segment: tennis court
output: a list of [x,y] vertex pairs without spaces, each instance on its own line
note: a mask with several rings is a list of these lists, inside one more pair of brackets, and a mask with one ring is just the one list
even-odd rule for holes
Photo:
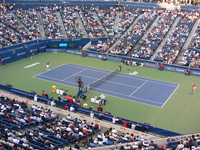
[[[94,85],[90,90],[96,92],[113,96],[125,99],[158,107],[163,107],[168,100],[179,86],[179,84],[173,83],[157,80],[136,76],[120,73],[113,73],[109,71],[95,68],[78,65],[70,63],[66,63],[58,67],[35,76],[37,78],[66,85],[69,86],[78,87],[77,78],[81,77],[82,81],[83,81],[85,86]],[[103,78],[108,75],[108,80],[103,81],[99,81],[99,79]]]

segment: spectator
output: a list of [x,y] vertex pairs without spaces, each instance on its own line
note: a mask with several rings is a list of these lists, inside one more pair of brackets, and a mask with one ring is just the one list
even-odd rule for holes
[[112,124],[113,122],[115,124],[119,119],[115,116],[113,116],[112,120]]
[[58,100],[61,101],[61,97],[62,96],[58,95]]
[[90,113],[90,117],[93,118],[94,118],[94,112],[92,110]]
[[68,110],[69,109],[67,105],[67,103],[64,107],[65,110]]
[[82,97],[83,102],[84,101],[87,101],[87,95],[85,93]]
[[53,99],[50,104],[51,106],[55,107],[56,105],[55,101]]
[[184,148],[183,140],[182,142],[181,140],[179,145],[178,143],[178,147],[177,145],[176,150],[180,150]]
[[34,101],[37,102],[38,98],[37,93],[34,97]]
[[98,111],[102,112],[103,110],[103,108],[100,104],[97,108]]
[[185,75],[190,75],[190,71],[191,73],[190,68],[188,68],[185,73]]
[[159,70],[161,70],[161,72],[164,68],[163,69],[164,63],[160,63],[158,69]]
[[104,98],[101,99],[101,104],[104,105],[106,105],[107,100]]
[[74,110],[76,109],[72,106],[74,105],[71,105],[70,110],[72,112],[76,111]]
[[5,66],[4,59],[1,59],[0,62],[0,67],[4,67]]
[[41,95],[44,96],[46,96],[46,94],[44,90],[43,90]]
[[86,52],[84,51],[82,51],[82,57],[85,57],[86,56]]
[[103,115],[103,113],[99,113],[99,119],[102,120],[103,120],[104,113]]

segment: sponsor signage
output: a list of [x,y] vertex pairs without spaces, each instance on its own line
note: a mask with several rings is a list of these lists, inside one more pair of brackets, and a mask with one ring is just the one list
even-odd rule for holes
[[18,57],[22,55],[25,55],[27,53],[25,52],[20,52],[22,53],[17,53],[17,55]]

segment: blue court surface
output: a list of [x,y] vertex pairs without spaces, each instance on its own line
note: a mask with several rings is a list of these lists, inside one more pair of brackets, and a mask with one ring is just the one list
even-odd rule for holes
[[[96,87],[90,90],[103,94],[105,94],[121,98],[154,106],[159,107],[163,107],[168,100],[179,86],[179,84],[172,83],[163,81],[157,80],[136,76],[120,73],[116,73],[116,74]],[[51,70],[45,72],[35,76],[37,78],[70,86],[77,87],[78,90],[77,78],[81,77],[84,84],[86,86],[101,78],[110,72],[110,71],[95,68],[84,66],[68,63],[65,64]]]

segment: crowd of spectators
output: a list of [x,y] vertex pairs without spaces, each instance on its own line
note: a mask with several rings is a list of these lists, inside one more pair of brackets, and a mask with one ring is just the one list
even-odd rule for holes
[[[16,101],[18,100],[8,98],[8,97],[2,95],[0,98],[0,124],[1,122],[0,131],[1,135],[0,139],[1,139],[0,143],[6,147],[20,148],[29,149],[52,149],[56,148],[61,147],[70,143],[73,144],[77,141],[90,136],[94,134],[99,131],[100,127],[97,123],[88,122],[85,120],[75,118],[69,114],[65,117],[61,118],[57,114],[53,112],[49,109],[41,107],[35,104],[30,107],[28,107],[27,103]],[[33,126],[33,130],[27,130],[29,129]]]
[[116,13],[117,11],[115,7],[111,7],[108,9],[99,9],[101,8],[96,9],[97,14],[99,18],[102,23],[103,27],[105,28],[107,33],[108,33],[109,37],[113,37],[115,34],[116,33],[114,28],[115,26]]
[[[44,108],[39,105],[33,103],[31,107],[25,102],[21,102],[17,100],[2,95],[0,98],[0,134],[1,132],[0,143],[5,147],[20,148],[29,149],[49,149],[57,149],[66,145],[71,144],[78,149],[85,149],[95,147],[117,144],[129,143],[124,147],[128,146],[132,148],[135,147],[143,147],[145,142],[143,136],[135,135],[131,133],[125,133],[117,131],[114,127],[109,128],[107,127],[103,127],[104,129],[97,123],[87,121],[82,118],[77,118],[72,115],[74,114],[64,114],[66,115],[61,117],[52,111],[48,108]],[[120,118],[114,116],[112,120],[113,124],[118,124],[121,120]],[[137,130],[138,125],[134,123],[130,123],[130,127],[129,128]],[[100,116],[90,115],[91,118],[99,118],[100,120],[104,120]],[[130,144],[130,142],[137,142],[139,143]],[[71,112],[71,106],[69,110]]]
[[158,3],[163,2],[171,4],[180,5],[193,5],[200,6],[200,2],[197,0],[190,0],[192,1],[184,0],[178,0],[180,1],[176,0],[155,0],[154,2]]
[[61,7],[59,8],[63,23],[64,27],[65,27],[66,33],[69,38],[82,38],[86,37],[80,27],[78,20],[77,21],[76,11],[78,7]]
[[196,0],[190,0],[192,1],[186,0],[119,0],[121,1],[125,1],[130,2],[128,1],[133,2],[131,1],[138,2],[153,3],[164,3],[168,4],[181,5],[191,5],[200,6],[200,1]]
[[[159,17],[158,21],[157,21],[152,29],[145,39],[146,40],[141,41],[137,49],[137,50],[142,52],[139,53],[143,53],[138,57],[142,58],[149,59],[158,47],[161,42],[164,38],[177,16],[176,12],[172,11],[162,10],[158,10],[157,13],[159,16]],[[136,56],[139,56],[137,54],[136,52]]]
[[166,62],[167,64],[171,64],[174,63],[175,60],[180,52],[188,37],[189,33],[190,33],[195,22],[199,15],[199,13],[194,11],[195,12],[190,12],[184,11],[186,12],[178,12],[178,15],[181,17],[178,23],[173,31],[167,40],[167,41],[160,51],[158,52],[157,57],[159,57],[159,60]]
[[200,63],[199,58],[200,60],[199,56],[200,46],[200,24],[199,24],[196,30],[196,32],[195,32],[191,42],[190,43],[189,48],[186,50],[185,51],[183,55],[178,63],[179,63],[179,65],[194,67],[199,68]]
[[[52,123],[45,123],[44,125],[40,125],[39,128],[40,131],[51,134],[58,138],[63,138],[61,139],[67,140],[71,143],[75,143],[75,145],[77,145],[76,142],[82,140],[83,140],[93,135],[99,131],[100,127],[98,124],[92,122],[88,122],[85,120],[83,120],[75,118],[69,114],[68,114],[66,118],[63,118],[56,121]],[[81,146],[87,147],[89,145],[85,143],[85,144]]]
[[101,146],[110,145],[126,143],[138,141],[144,141],[144,139],[142,139],[142,138],[138,136],[134,136],[134,134],[132,133],[126,132],[128,133],[119,133],[116,129],[111,127],[112,128],[107,129],[105,132],[101,132],[94,137],[91,137],[89,140],[91,148],[92,147]]
[[[0,19],[0,47],[2,48],[13,44],[24,43],[31,40],[40,39],[41,37],[41,28],[38,13],[41,14],[45,37],[51,39],[64,38],[63,34],[70,38],[81,38],[86,37],[78,21],[77,14],[79,14],[85,28],[90,38],[94,38],[105,37],[103,30],[104,27],[110,38],[106,40],[98,40],[98,42],[93,43],[89,49],[104,53],[108,52],[110,47],[116,42],[118,42],[116,46],[109,51],[110,54],[127,55],[131,51],[131,57],[136,58],[142,58],[149,59],[153,54],[171,27],[177,17],[180,17],[180,20],[162,48],[158,52],[155,56],[155,61],[163,61],[169,64],[173,64],[179,55],[190,33],[195,22],[198,18],[200,12],[192,11],[176,11],[178,10],[170,11],[161,9],[126,7],[109,7],[97,6],[93,7],[83,6],[58,6],[49,6],[24,9],[10,7],[10,9],[3,6],[0,7],[1,14]],[[198,54],[199,46],[199,28],[198,26],[188,50],[185,51],[183,56],[177,64],[195,67],[199,66]],[[144,40],[140,40],[152,24],[156,17],[159,17],[153,28]],[[65,29],[65,33],[61,30],[61,26],[57,15],[60,14]],[[141,17],[137,22],[133,24],[134,20],[139,16]],[[138,44],[136,49],[132,49],[137,45]],[[123,35],[122,39],[119,38]]]
[[[5,48],[3,47],[11,46],[14,42],[15,44],[16,38],[14,38],[14,33],[11,29],[10,31],[9,28],[7,28],[4,24],[0,23],[0,48]],[[12,40],[11,38],[10,34],[11,35],[12,33]]]
[[[160,150],[169,149],[167,148],[180,150],[187,149],[193,149],[197,150],[200,149],[199,145],[200,139],[200,135],[193,135],[186,137],[175,138],[167,137],[166,144],[160,145],[153,142],[155,141],[146,141],[143,136],[134,135],[133,133],[125,132],[120,132],[113,127],[105,128],[102,130],[98,123],[89,122],[86,120],[76,118],[72,115],[68,114],[68,115],[64,117],[60,117],[49,109],[40,106],[34,103],[30,108],[26,102],[21,102],[17,100],[2,95],[0,98],[0,135],[1,133],[0,142],[0,148],[27,149],[38,149],[45,150],[58,149],[64,145],[73,144],[73,147],[77,149],[87,149],[96,147],[100,147],[112,145],[125,144],[122,146],[117,146],[113,149],[118,150],[124,149],[127,150],[146,149],[151,150],[155,149]],[[115,125],[120,119],[114,116],[112,119]],[[137,125],[132,123],[131,128],[136,129]],[[32,130],[28,130],[32,127]],[[94,118],[94,115],[91,117]]]
[[3,24],[11,30],[15,30],[13,31],[17,33],[15,34],[21,35],[16,38],[16,42],[20,43],[24,42],[23,43],[30,40],[33,40],[32,36],[31,38],[28,32],[17,20],[13,15],[12,13],[8,12],[1,15],[5,16],[1,18],[3,20],[1,20]]
[[189,47],[192,47],[197,50],[200,50],[200,23],[199,23],[193,37],[192,41],[190,43]]
[[168,137],[166,141],[166,148],[180,150],[200,150],[200,138],[199,134],[194,135],[193,133],[193,135],[179,138],[180,139],[176,139],[174,138]]
[[132,7],[133,8],[120,7],[119,10],[119,16],[118,27],[117,31],[120,35],[117,36],[118,39],[122,33],[123,34],[127,29],[128,29],[135,19],[141,12],[141,9],[140,8]]
[[[0,143],[5,146],[16,148],[24,148],[24,149],[28,148],[32,149],[36,149],[36,146],[30,141],[29,136],[25,131],[26,128],[34,127],[35,125],[46,122],[52,121],[58,118],[58,116],[54,113],[49,110],[45,109],[41,107],[38,107],[38,109],[33,109],[31,110],[25,102],[20,102],[14,99],[11,99],[5,96],[1,96],[0,99],[0,120],[1,124],[0,129],[1,135],[1,139]],[[34,139],[33,137],[30,139],[34,140],[38,140],[39,139]],[[43,144],[46,145],[47,143]]]
[[97,15],[95,15],[95,9],[98,9],[95,7],[79,7],[79,10],[78,11],[82,21],[90,38],[94,38],[103,37],[105,36],[103,32],[103,27],[99,24]]
[[62,31],[61,30],[61,26],[58,20],[57,12],[59,8],[58,6],[48,6],[42,7],[42,6],[35,9],[38,11],[40,11],[40,13],[42,17],[42,23],[44,27],[45,35],[47,38],[52,39],[57,39],[64,38],[63,35]]
[[[154,20],[155,20],[156,16],[156,11],[152,9],[148,8],[146,9],[142,9],[142,15],[140,19],[136,22],[128,32],[119,42],[115,48],[110,51],[111,54],[119,54],[126,55],[136,44],[146,32]],[[132,55],[132,57],[135,57],[135,55]],[[133,52],[136,53],[138,52]]]
[[107,51],[114,43],[116,39],[117,38],[110,38],[106,40],[100,40],[100,39],[96,42],[95,42],[91,45],[90,50],[91,50],[104,53],[107,52]]
[[27,9],[12,9],[14,10],[13,12],[23,25],[29,30],[29,34],[31,35],[29,35],[33,40],[35,39],[39,39],[41,38],[39,24],[39,20],[35,9],[31,8]]
[[10,46],[11,44],[15,44],[27,42],[27,41],[32,40],[32,37],[30,37],[28,32],[25,30],[23,26],[21,26],[17,20],[11,12],[7,11],[6,7],[1,6],[0,9],[0,14],[1,12],[0,19],[0,37],[5,39],[0,41],[2,41],[1,47]]

